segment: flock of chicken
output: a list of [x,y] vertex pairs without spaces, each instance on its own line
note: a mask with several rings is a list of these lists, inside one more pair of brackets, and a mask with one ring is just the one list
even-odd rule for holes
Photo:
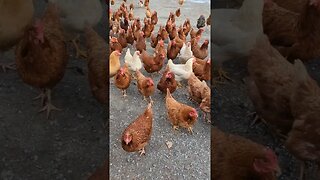
[[[140,155],[145,153],[144,149],[151,137],[153,115],[152,106],[154,102],[151,98],[157,88],[161,92],[166,94],[165,101],[168,117],[174,129],[181,127],[186,128],[192,134],[192,128],[198,117],[197,109],[177,101],[173,98],[172,93],[179,90],[183,81],[187,81],[190,97],[196,102],[200,104],[200,108],[205,114],[210,112],[210,89],[206,81],[210,81],[210,59],[206,59],[208,55],[208,47],[209,41],[205,40],[202,45],[199,45],[199,41],[206,25],[206,21],[203,15],[197,21],[197,30],[191,27],[190,20],[186,19],[180,27],[176,27],[175,18],[181,16],[180,7],[175,13],[171,12],[165,25],[160,25],[158,32],[154,33],[153,32],[158,22],[157,11],[151,12],[149,5],[149,0],[139,1],[140,8],[144,7],[146,11],[143,26],[139,17],[134,17],[134,4],[127,5],[125,0],[116,11],[110,10],[110,49],[109,68],[110,78],[114,78],[113,84],[122,91],[123,96],[126,96],[126,89],[130,87],[132,79],[135,79],[138,90],[148,103],[146,110],[124,130],[122,137],[122,148],[126,151],[131,152],[140,151]],[[152,78],[153,73],[157,73],[162,74],[157,86]],[[147,49],[147,39],[150,39],[150,44],[154,51],[153,55],[148,54]],[[149,77],[143,74],[142,68],[152,76]],[[120,58],[123,52],[125,52],[124,61]],[[133,55],[131,54],[130,47],[135,48]],[[166,57],[168,60],[166,67],[164,67]],[[190,41],[187,41],[187,37],[190,32]],[[207,26],[210,22],[210,18],[207,18]],[[115,3],[111,0],[111,5]],[[164,47],[167,42],[167,48]],[[159,72],[164,69],[162,73]]]
[[[3,51],[15,46],[15,60],[18,73],[25,83],[41,90],[41,94],[35,99],[41,99],[41,112],[46,110],[48,119],[52,110],[61,110],[51,104],[51,89],[63,78],[67,65],[69,56],[67,49],[67,41],[71,40],[75,46],[78,56],[82,55],[88,59],[88,70],[90,85],[94,96],[102,103],[107,103],[107,69],[106,65],[107,53],[107,46],[105,40],[92,29],[101,19],[103,10],[100,0],[88,1],[82,1],[79,3],[87,8],[74,11],[74,1],[66,1],[52,0],[48,3],[45,11],[42,17],[38,19],[34,17],[34,5],[32,0],[5,0],[1,1],[0,18],[1,33],[0,38],[0,49]],[[88,52],[87,55],[80,50],[77,40],[80,32],[85,32]],[[13,65],[1,64],[4,71],[8,68],[13,69]]]
[[[249,77],[245,79],[248,90],[248,94],[255,107],[257,116],[254,120],[261,119],[279,139],[284,139],[283,143],[288,151],[298,159],[302,161],[314,161],[318,168],[316,179],[320,179],[320,145],[319,141],[320,133],[320,88],[317,82],[311,78],[302,62],[320,57],[320,50],[318,46],[320,42],[320,0],[299,0],[295,1],[283,0],[244,0],[241,9],[214,9],[213,33],[213,54],[214,62],[221,68],[222,62],[233,59],[247,58]],[[281,173],[276,154],[271,149],[239,136],[229,135],[214,127],[212,131],[212,179],[277,179],[276,175]],[[304,162],[301,166],[300,179],[304,179]],[[230,173],[230,167],[237,170]],[[222,70],[220,75],[227,75]]]

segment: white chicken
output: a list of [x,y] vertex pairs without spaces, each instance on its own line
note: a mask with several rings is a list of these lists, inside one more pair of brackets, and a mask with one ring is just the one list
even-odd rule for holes
[[49,0],[49,1],[57,4],[60,10],[60,14],[61,22],[63,25],[66,32],[66,37],[70,39],[76,49],[77,57],[86,57],[86,52],[82,51],[77,43],[80,37],[80,33],[84,32],[86,24],[88,24],[92,27],[96,26],[100,20],[102,16],[103,12],[102,4],[101,4],[100,0]]
[[262,17],[262,13],[264,4],[264,0],[244,0],[241,9],[213,9],[213,13],[216,19],[213,22],[213,27],[215,27],[212,32],[213,45],[212,49],[213,49],[212,55],[215,60],[219,69],[218,72],[220,78],[225,78],[230,79],[222,69],[222,63],[227,60],[234,58],[241,58],[246,57],[256,41],[256,37],[263,32]]
[[[128,49],[125,56],[125,62],[128,66],[129,70],[135,72],[138,70],[140,70],[143,66],[141,60],[139,56],[140,56],[140,52],[139,51],[135,51],[132,57],[132,55],[131,55],[129,47]],[[134,74],[136,73],[131,73],[134,79],[136,79],[135,75]]]
[[188,80],[190,76],[193,72],[193,63],[195,60],[195,58],[191,58],[184,64],[174,64],[172,60],[170,58],[168,61],[168,66],[170,71],[174,73],[175,77],[175,81],[176,80],[179,87],[181,87],[182,86],[180,82],[183,80]]
[[194,58],[193,53],[191,49],[191,42],[186,42],[188,43],[184,43],[182,48],[181,48],[179,57],[180,63],[186,63],[188,59],[192,58],[193,56]]

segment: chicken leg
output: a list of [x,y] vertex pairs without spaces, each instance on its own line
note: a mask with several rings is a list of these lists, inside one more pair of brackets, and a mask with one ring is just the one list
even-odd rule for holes
[[45,89],[43,89],[42,88],[41,93],[36,97],[32,99],[35,100],[41,99],[41,106],[44,106],[44,104],[46,97]]
[[144,146],[140,151],[139,149],[140,156],[144,154],[145,155],[146,154],[145,151]]
[[188,130],[190,134],[193,134],[193,130],[192,127],[188,127]]
[[76,51],[76,57],[79,58],[87,58],[87,52],[83,50],[80,49],[80,45],[78,43],[80,40],[80,36],[78,33],[77,37],[70,41],[72,42],[74,47]]
[[222,81],[222,79],[226,79],[230,81],[235,81],[228,76],[226,71],[224,71],[222,67],[219,67],[217,71],[218,75],[218,79],[221,83]]
[[50,113],[53,110],[61,111],[62,110],[58,108],[53,105],[52,106],[51,99],[51,89],[46,89],[45,91],[47,99],[46,104],[39,112],[41,112],[46,111],[47,113],[47,119],[49,119]]
[[299,180],[304,180],[304,172],[305,166],[305,162],[301,161],[300,164],[300,173]]
[[123,97],[127,97],[126,90],[122,90],[122,93]]
[[15,66],[14,68],[15,64],[16,63],[1,63],[0,65],[3,71],[6,73],[7,68],[8,69],[12,70],[16,70]]

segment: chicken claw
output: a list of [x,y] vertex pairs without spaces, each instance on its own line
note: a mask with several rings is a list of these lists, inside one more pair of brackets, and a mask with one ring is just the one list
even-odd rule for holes
[[12,70],[16,70],[15,66],[14,68],[15,64],[16,63],[7,63],[9,64],[5,63],[1,63],[0,65],[3,71],[6,73],[7,68],[9,71],[9,69]]
[[193,133],[192,127],[188,127],[188,130],[190,134],[194,134]]
[[122,94],[124,98],[127,97],[126,90],[122,90]]
[[151,105],[155,104],[154,103],[154,102],[151,97],[150,95],[149,98]]
[[41,93],[36,97],[32,99],[35,100],[41,99],[41,106],[44,106],[45,98],[46,100],[46,95],[45,90],[41,90]]
[[219,68],[218,69],[218,77],[219,81],[222,81],[222,79],[226,79],[230,81],[235,81],[228,76],[226,71],[224,71],[221,67]]
[[81,50],[79,46],[81,45],[78,44],[79,38],[81,36],[77,36],[76,38],[72,40],[72,42],[76,50],[76,57],[78,58],[82,58],[80,57],[85,58],[87,58],[87,54],[86,51],[82,50]]
[[53,105],[52,106],[51,99],[51,90],[49,89],[44,90],[46,91],[47,100],[46,104],[39,112],[47,111],[47,119],[49,119],[50,113],[52,110],[60,111],[62,110],[58,108]]
[[147,154],[146,153],[144,147],[140,150],[139,149],[140,156],[143,155]]
[[177,88],[182,88],[183,86],[178,80],[177,83]]

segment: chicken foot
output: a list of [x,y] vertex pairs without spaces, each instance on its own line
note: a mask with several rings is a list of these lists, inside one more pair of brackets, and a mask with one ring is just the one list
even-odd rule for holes
[[219,67],[217,72],[218,74],[218,82],[222,82],[223,79],[226,79],[230,81],[234,81],[234,80],[230,78],[227,74],[228,73],[221,68],[223,67]]
[[188,132],[191,134],[193,134],[193,130],[192,127],[188,127]]
[[122,90],[122,93],[123,97],[127,97],[126,90]]
[[14,68],[15,64],[16,63],[0,63],[0,65],[4,73],[5,71],[5,74],[7,69],[10,70],[16,70],[15,66]]
[[45,91],[47,99],[46,104],[39,112],[41,112],[46,111],[47,113],[47,119],[49,119],[50,113],[53,110],[60,111],[62,110],[54,106],[51,102],[51,89],[46,89]]
[[146,153],[144,147],[140,150],[139,149],[140,156],[143,155],[147,154]]
[[43,89],[42,88],[41,93],[36,97],[32,99],[35,100],[41,99],[41,106],[44,106],[44,104],[46,97],[45,89]]
[[300,171],[299,180],[304,180],[304,172],[305,166],[305,162],[301,161],[300,164]]
[[72,40],[71,41],[76,51],[76,57],[79,58],[87,58],[87,52],[83,50],[80,49],[80,46],[78,42],[80,41],[80,35],[76,35],[78,36]]

